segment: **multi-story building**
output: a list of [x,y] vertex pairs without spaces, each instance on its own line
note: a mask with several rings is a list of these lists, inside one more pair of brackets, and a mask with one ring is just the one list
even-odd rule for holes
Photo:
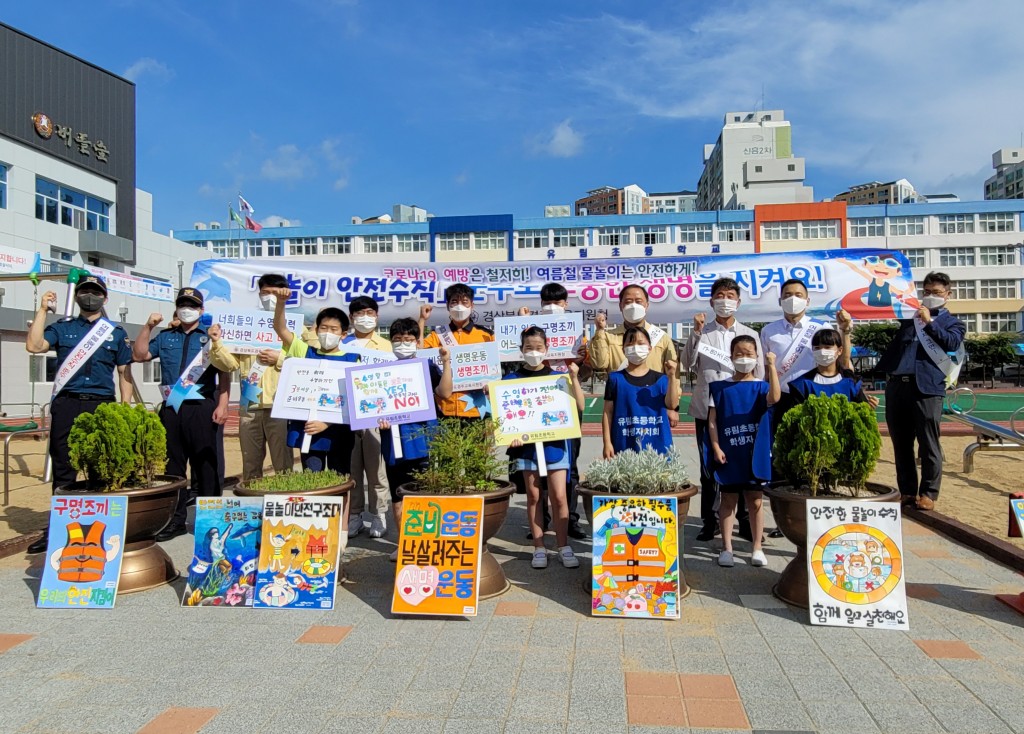
[[985,200],[1010,199],[1024,199],[1024,148],[1003,148],[992,154],[992,165],[995,170],[995,174],[986,180],[984,186],[984,196]]
[[704,145],[704,168],[698,184],[697,210],[749,209],[758,204],[813,202],[813,189],[803,184],[805,177],[805,160],[793,156],[791,127],[782,110],[763,110],[750,112],[727,112],[717,143]]
[[641,214],[649,211],[646,192],[635,183],[621,188],[605,186],[587,192],[587,196],[575,201],[575,212],[577,216]]
[[914,187],[906,178],[884,183],[877,181],[852,186],[848,190],[834,196],[832,201],[842,201],[850,205],[901,204],[924,201],[924,197],[917,193]]
[[689,212],[696,210],[697,193],[693,191],[685,191],[652,193],[648,194],[648,211],[652,213],[666,213]]

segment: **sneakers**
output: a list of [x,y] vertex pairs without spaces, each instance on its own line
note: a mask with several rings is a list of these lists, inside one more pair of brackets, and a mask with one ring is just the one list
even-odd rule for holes
[[732,551],[723,550],[720,554],[718,560],[718,565],[722,567],[734,567],[734,557]]
[[372,518],[368,535],[373,538],[381,538],[385,536],[386,530],[384,517],[379,515]]
[[399,552],[397,548],[390,554],[389,555],[389,561],[393,562],[397,562],[398,554]]
[[564,568],[576,568],[580,565],[579,560],[574,554],[572,548],[569,546],[565,546],[560,549],[559,557]]
[[363,529],[363,520],[361,514],[349,515],[348,536],[350,538],[355,538]]
[[751,556],[750,564],[755,567],[763,567],[767,565],[767,560],[765,555],[762,550],[754,550]]
[[532,569],[542,569],[547,568],[548,562],[547,551],[544,549],[537,549],[534,553],[531,562]]

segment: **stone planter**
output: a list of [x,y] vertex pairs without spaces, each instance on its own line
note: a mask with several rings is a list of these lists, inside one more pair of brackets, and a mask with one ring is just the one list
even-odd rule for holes
[[[811,498],[809,494],[793,492],[790,484],[774,483],[765,492],[778,528],[788,540],[796,546],[796,555],[783,571],[773,589],[773,594],[781,600],[794,606],[807,609],[809,605],[808,586],[808,561],[806,551],[807,540],[806,501]],[[866,487],[872,494],[858,498],[828,495],[829,501],[883,502],[899,502],[900,492],[889,486],[869,482]]]

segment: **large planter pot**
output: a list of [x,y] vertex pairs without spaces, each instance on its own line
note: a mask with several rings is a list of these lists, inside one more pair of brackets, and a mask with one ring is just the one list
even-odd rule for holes
[[[505,575],[501,565],[490,552],[486,542],[497,535],[507,515],[511,497],[515,491],[515,486],[508,482],[499,482],[498,489],[487,492],[465,494],[459,496],[478,496],[484,498],[484,517],[482,531],[482,547],[480,573],[478,579],[479,598],[484,599],[498,596],[506,592],[511,586]],[[412,495],[430,496],[419,492],[415,483],[407,483],[399,487],[399,496]],[[452,495],[435,495],[443,498]]]
[[[787,539],[796,546],[796,555],[783,571],[773,589],[773,594],[785,603],[802,608],[809,608],[808,581],[806,502],[811,496],[792,491],[792,485],[785,483],[774,483],[765,492],[769,499],[773,516],[779,529]],[[858,498],[828,495],[829,501],[871,502],[899,502],[900,492],[890,486],[868,482],[867,488],[872,494]]]
[[293,492],[289,493],[277,491],[271,492],[249,489],[246,482],[241,482],[231,487],[234,496],[253,497],[265,496],[269,494],[285,496],[301,495],[304,496],[338,496],[347,495],[355,485],[354,480],[350,479],[348,481],[341,484],[314,490],[306,490],[299,492]]
[[[663,493],[651,496],[674,498],[677,500],[677,506],[679,529],[677,533],[677,557],[679,561],[679,600],[688,596],[691,590],[685,580],[682,541],[683,537],[682,528],[689,511],[690,500],[698,493],[699,487],[690,482],[674,492]],[[612,493],[605,490],[596,490],[588,487],[584,484],[579,484],[576,493],[584,498],[583,503],[588,523],[593,528],[593,505],[592,498],[596,496],[631,496]],[[593,581],[586,579],[585,588],[589,596]]]
[[119,594],[141,591],[169,583],[179,576],[170,557],[154,538],[171,520],[176,507],[179,491],[185,487],[186,479],[159,474],[155,479],[156,486],[148,488],[126,489],[114,492],[97,491],[96,486],[88,481],[81,481],[56,489],[56,494],[65,495],[96,493],[107,495],[128,497],[126,533],[118,590]]

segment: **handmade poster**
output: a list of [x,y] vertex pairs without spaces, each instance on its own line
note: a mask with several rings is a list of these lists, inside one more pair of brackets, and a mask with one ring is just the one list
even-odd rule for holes
[[311,411],[315,411],[316,420],[328,423],[348,423],[349,419],[344,386],[346,371],[354,364],[335,360],[288,358],[283,363],[276,394],[271,412],[271,417],[307,421]]
[[343,498],[320,496],[282,496],[268,495],[263,498],[263,515],[254,602],[254,608],[333,609],[338,566],[341,548],[340,537]]
[[909,630],[905,586],[905,571],[902,557],[901,510],[899,503],[882,503],[807,499],[806,505],[810,622],[816,625]]
[[[1024,498],[1017,496],[1011,496],[1009,502],[1010,525],[1008,535],[1010,537],[1020,537],[1024,536]],[[1017,524],[1014,528],[1014,520]]]
[[[273,328],[273,313],[265,310],[246,310],[216,308],[205,311],[212,316],[213,322],[220,325],[222,330],[221,342],[228,351],[235,354],[255,354],[264,349],[280,349],[280,340]],[[287,329],[293,333],[301,333],[303,326],[303,317],[301,313],[286,313]]]
[[[502,373],[497,343],[493,342],[445,347],[450,351],[453,379],[453,391],[464,392],[482,389],[494,380],[500,380]],[[438,349],[419,349],[416,356],[434,361],[438,368],[442,368]]]
[[51,501],[47,551],[37,602],[39,608],[114,608],[122,562],[127,517],[128,497],[105,494],[98,495],[54,496]]
[[578,312],[569,312],[561,314],[535,315],[519,317],[500,317],[496,319],[494,327],[495,339],[499,346],[500,358],[502,362],[524,360],[520,348],[522,331],[532,326],[538,326],[544,329],[547,337],[548,359],[575,359],[583,340],[583,315]]
[[498,445],[509,445],[513,440],[520,439],[524,444],[566,439],[579,438],[581,434],[576,402],[570,390],[570,377],[566,375],[549,375],[551,376],[495,381],[489,384],[491,410],[499,424],[495,439]]
[[253,606],[257,562],[260,544],[263,504],[263,497],[199,497],[196,504],[194,554],[188,568],[182,606],[219,606],[230,607]]
[[412,496],[404,497],[392,607],[392,613],[447,616],[476,616],[478,602],[478,580],[482,547],[482,530],[484,499],[479,496]]
[[678,507],[676,498],[640,496],[607,495],[593,497],[592,616],[658,619],[679,619],[679,564],[681,535],[678,531]]
[[409,359],[376,365],[349,367],[345,384],[347,403],[350,407],[350,425],[353,430],[377,427],[380,419],[386,419],[393,425],[431,420],[436,418],[432,385],[429,372],[429,362],[425,359]]

